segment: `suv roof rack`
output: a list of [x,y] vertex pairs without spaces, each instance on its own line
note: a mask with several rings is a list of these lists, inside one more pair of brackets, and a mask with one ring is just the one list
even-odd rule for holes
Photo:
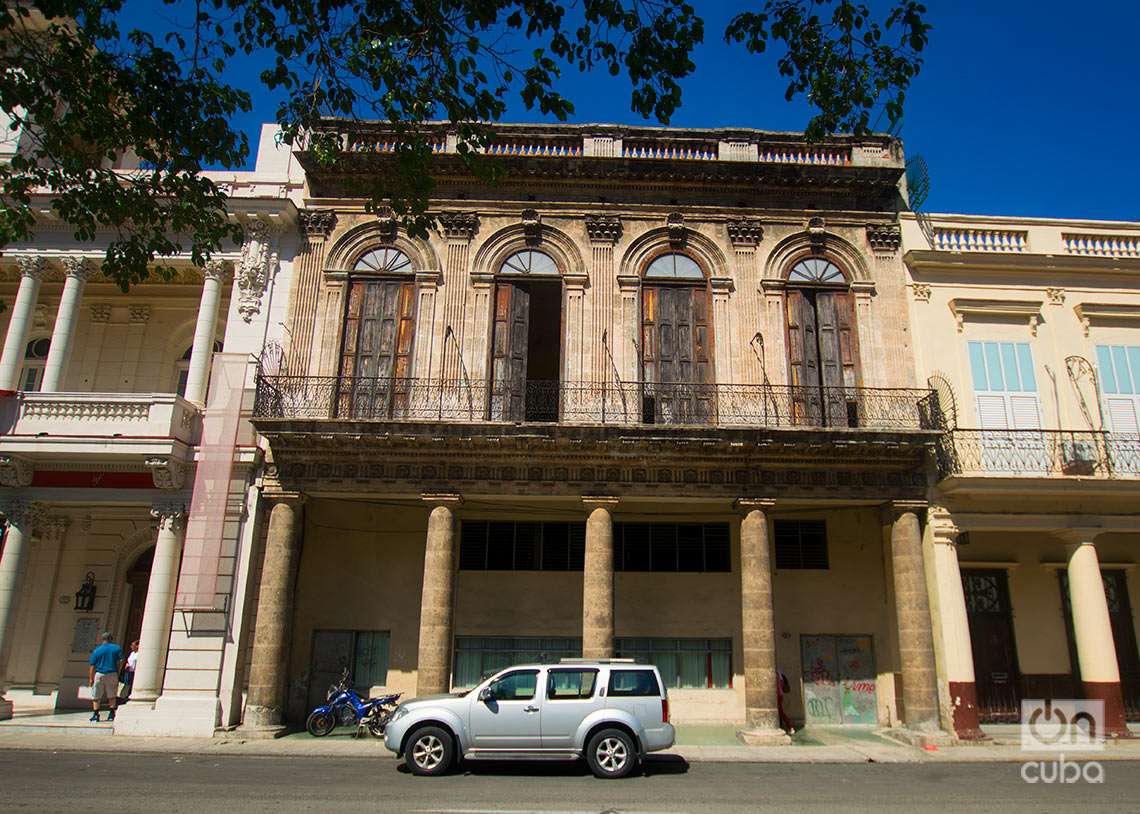
[[585,658],[576,658],[562,657],[558,663],[563,664],[636,664],[635,660],[631,658],[599,658],[595,659]]

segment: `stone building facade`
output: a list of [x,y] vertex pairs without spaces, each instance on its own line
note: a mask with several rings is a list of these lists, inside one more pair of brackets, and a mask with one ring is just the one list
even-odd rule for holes
[[[490,186],[465,169],[447,126],[434,126],[436,230],[410,237],[387,211],[368,212],[354,182],[388,170],[396,144],[384,126],[330,122],[344,148],[333,169],[275,146],[267,129],[255,171],[226,180],[249,237],[209,267],[138,287],[127,299],[80,273],[82,249],[51,231],[0,258],[11,303],[0,370],[6,420],[0,439],[0,499],[8,524],[0,564],[0,673],[14,707],[75,705],[89,636],[101,628],[141,640],[141,685],[114,727],[119,734],[205,734],[237,724],[253,736],[298,724],[344,668],[359,689],[420,694],[470,687],[486,673],[513,662],[618,655],[656,663],[668,683],[674,722],[733,722],[750,742],[777,742],[776,676],[790,679],[784,706],[797,725],[860,724],[977,737],[985,720],[1009,720],[1018,697],[1093,695],[1132,710],[1122,635],[1131,568],[1128,398],[1116,357],[1131,365],[1136,225],[917,217],[906,211],[903,147],[891,137],[835,138],[811,144],[784,133],[601,126],[501,126],[489,148],[507,174]],[[995,634],[1017,646],[1016,697],[992,689],[1002,670],[988,660]],[[1007,356],[1022,383],[1037,382],[1039,426],[1013,430],[992,422],[1028,420],[1027,390],[1005,390]],[[972,360],[996,353],[1003,387],[975,390]],[[81,612],[70,597],[92,572],[94,607]],[[1002,600],[1026,611],[1006,626],[986,606]],[[1081,678],[1078,687],[1064,651],[1066,617]],[[1099,355],[1114,365],[1112,392]]]

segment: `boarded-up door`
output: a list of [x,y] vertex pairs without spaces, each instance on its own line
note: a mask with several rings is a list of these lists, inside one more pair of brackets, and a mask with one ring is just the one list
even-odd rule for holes
[[876,679],[872,640],[871,636],[806,635],[801,637],[801,652],[803,676],[805,721],[810,724],[849,724],[874,725],[877,721]]
[[356,418],[383,418],[400,417],[406,411],[410,386],[409,376],[414,332],[414,284],[410,282],[375,280],[352,281],[348,298],[341,364],[341,379],[338,415]]
[[315,707],[324,704],[329,687],[340,680],[344,670],[351,670],[353,655],[354,632],[350,631],[330,630],[318,630],[313,633],[313,644],[310,661],[308,697],[306,714]]
[[707,423],[715,414],[715,389],[712,385],[711,336],[709,325],[709,301],[707,289],[692,287],[648,286],[643,289],[642,350],[644,391],[643,400],[643,420],[648,423]]
[[790,383],[792,387],[792,413],[798,424],[832,426],[860,426],[860,408],[857,389],[860,383],[858,348],[853,299],[849,291],[792,289],[787,293],[787,315]]
[[524,288],[508,283],[498,283],[495,294],[491,368],[492,372],[490,403],[490,419],[504,421],[523,421],[525,417],[526,396],[527,360],[529,338],[530,294]]

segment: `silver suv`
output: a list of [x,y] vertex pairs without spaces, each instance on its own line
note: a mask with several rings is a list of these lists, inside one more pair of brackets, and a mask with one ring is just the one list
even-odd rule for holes
[[574,760],[584,756],[593,773],[600,778],[622,778],[634,770],[643,754],[672,747],[675,736],[669,717],[667,693],[657,668],[621,659],[598,660],[564,659],[558,664],[517,665],[498,672],[468,692],[412,699],[399,705],[385,729],[386,748],[404,757],[409,770],[418,775],[439,775],[450,769],[459,755],[466,760],[544,759]]

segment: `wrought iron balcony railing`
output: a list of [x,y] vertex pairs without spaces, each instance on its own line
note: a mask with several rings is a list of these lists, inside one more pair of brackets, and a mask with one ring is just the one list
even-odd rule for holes
[[954,475],[1008,477],[1036,477],[1079,476],[1099,478],[1140,478],[1140,436],[1085,431],[955,429],[947,432],[940,440],[937,449],[939,473],[944,478]]
[[259,375],[253,414],[255,418],[326,420],[377,420],[465,422],[539,422],[575,425],[671,425],[788,428],[847,428],[888,430],[936,430],[942,425],[935,392],[922,389],[834,388],[726,384],[650,383],[596,383],[541,381],[520,383],[451,379],[404,379]]

